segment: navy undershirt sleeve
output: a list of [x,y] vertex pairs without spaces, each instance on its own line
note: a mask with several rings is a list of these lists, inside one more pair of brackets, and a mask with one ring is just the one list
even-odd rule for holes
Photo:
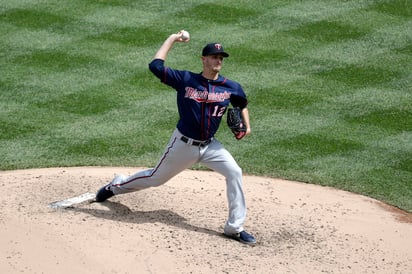
[[149,63],[149,67],[150,71],[160,79],[163,80],[165,66],[164,68],[164,60],[160,59],[154,59]]

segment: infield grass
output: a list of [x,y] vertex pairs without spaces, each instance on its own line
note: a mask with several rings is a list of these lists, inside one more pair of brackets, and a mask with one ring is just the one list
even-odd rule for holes
[[205,43],[219,41],[231,55],[225,62],[222,74],[241,83],[248,95],[253,134],[242,141],[236,141],[223,123],[217,137],[233,154],[247,174],[278,177],[334,187],[370,196],[412,212],[412,4],[406,0],[317,1],[156,1],[74,0],[70,1],[44,0],[0,1],[0,170],[58,166],[151,166],[155,164],[176,124],[177,114],[173,90],[161,84],[148,70],[147,65],[165,38],[172,33],[184,28],[191,33],[191,43],[174,45],[166,64],[177,69],[201,70],[200,52]]

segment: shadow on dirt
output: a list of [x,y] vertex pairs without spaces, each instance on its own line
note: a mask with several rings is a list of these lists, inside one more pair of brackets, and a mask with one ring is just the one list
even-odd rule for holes
[[152,223],[161,223],[179,228],[203,233],[216,236],[222,236],[222,233],[206,228],[200,227],[187,223],[187,219],[170,210],[139,211],[133,211],[128,207],[118,202],[106,201],[99,204],[106,207],[109,209],[102,209],[78,207],[71,207],[64,209],[73,212],[80,212],[91,215],[95,217],[115,221],[139,224]]

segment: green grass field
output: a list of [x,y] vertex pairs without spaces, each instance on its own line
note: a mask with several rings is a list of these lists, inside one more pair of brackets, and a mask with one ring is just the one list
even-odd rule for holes
[[412,212],[412,2],[405,0],[310,1],[232,0],[224,1],[160,0],[156,1],[106,0],[0,0],[0,170],[61,166],[151,166],[155,164],[176,124],[177,115],[173,90],[161,84],[149,71],[147,66],[158,48],[169,34],[185,28],[191,33],[191,43],[175,45],[166,64],[177,69],[201,70],[200,53],[205,43],[219,41],[231,55],[225,62],[222,74],[241,83],[248,95],[253,135],[237,142],[223,123],[217,136],[235,156],[245,173],[283,178],[329,186],[367,195]]

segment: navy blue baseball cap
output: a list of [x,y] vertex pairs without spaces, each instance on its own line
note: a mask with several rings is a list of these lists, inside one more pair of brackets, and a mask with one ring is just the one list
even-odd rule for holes
[[220,54],[225,57],[229,57],[229,54],[224,51],[223,46],[219,43],[211,43],[209,44],[208,44],[203,48],[202,55],[203,56],[213,55]]

